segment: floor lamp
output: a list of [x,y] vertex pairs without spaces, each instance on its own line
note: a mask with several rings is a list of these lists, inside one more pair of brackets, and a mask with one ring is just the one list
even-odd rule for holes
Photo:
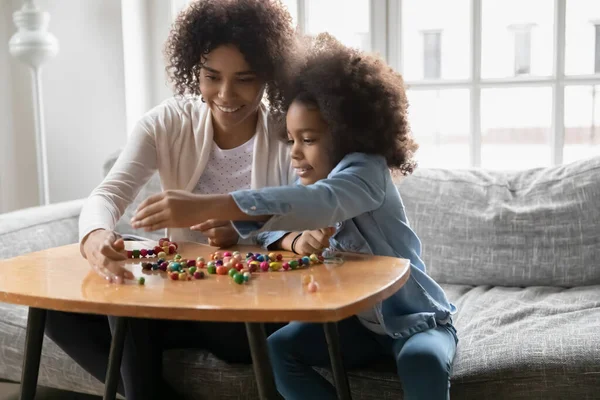
[[42,96],[41,77],[41,65],[58,53],[59,48],[57,39],[51,34],[47,30],[50,17],[48,13],[42,11],[34,4],[34,0],[24,0],[22,8],[13,14],[13,20],[19,31],[10,38],[9,49],[12,55],[29,66],[32,73],[33,103],[35,123],[39,197],[41,205],[49,204],[48,167]]

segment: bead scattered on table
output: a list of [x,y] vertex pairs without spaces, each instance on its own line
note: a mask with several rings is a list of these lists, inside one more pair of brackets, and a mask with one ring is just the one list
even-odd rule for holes
[[[156,261],[142,261],[141,266],[143,271],[155,271],[166,272],[170,280],[183,281],[200,280],[205,278],[206,274],[211,275],[229,275],[236,284],[243,284],[249,282],[253,273],[262,272],[282,272],[304,268],[317,264],[327,263],[328,260],[321,255],[314,254],[307,256],[285,260],[282,254],[272,252],[268,254],[255,253],[249,252],[244,256],[238,251],[218,251],[209,255],[208,262],[201,256],[194,259],[184,259],[182,255],[177,253],[178,245],[167,238],[162,238],[158,240],[158,245],[151,249],[127,250],[127,257],[135,259],[156,259]],[[319,288],[312,275],[304,275],[302,283],[307,286],[308,292],[315,292]],[[140,285],[145,285],[145,278],[141,277],[137,280]],[[166,258],[172,256],[170,260]],[[206,273],[202,269],[206,269]]]

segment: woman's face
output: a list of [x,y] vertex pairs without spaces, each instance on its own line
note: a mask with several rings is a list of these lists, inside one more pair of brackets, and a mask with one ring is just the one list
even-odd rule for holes
[[223,45],[214,49],[206,55],[203,66],[200,72],[200,91],[204,100],[210,108],[215,122],[222,128],[227,130],[235,127],[255,115],[262,98],[265,84],[257,75],[246,61],[242,53],[234,45]]

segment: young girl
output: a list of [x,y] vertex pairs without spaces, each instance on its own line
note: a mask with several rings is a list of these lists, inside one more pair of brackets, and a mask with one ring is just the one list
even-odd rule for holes
[[[439,285],[426,274],[419,239],[409,226],[401,199],[389,169],[408,175],[415,168],[411,158],[417,146],[410,135],[407,119],[407,101],[401,77],[376,58],[345,47],[328,35],[319,35],[309,48],[305,63],[296,78],[287,114],[287,134],[293,164],[302,185],[233,192],[229,195],[197,196],[179,192],[165,192],[145,200],[133,220],[133,226],[156,229],[168,226],[187,226],[190,222],[213,218],[232,219],[242,235],[257,231],[318,229],[324,226],[337,228],[329,243],[334,250],[407,258],[411,261],[410,278],[398,292],[373,308],[340,322],[339,329],[344,361],[349,369],[377,360],[394,357],[406,399],[449,399],[450,373],[458,339],[450,317],[456,311]],[[278,390],[287,399],[336,399],[335,389],[311,367],[328,366],[329,360],[326,341],[320,324],[293,322],[271,335],[268,340]],[[272,242],[286,249],[291,249],[289,236]]]

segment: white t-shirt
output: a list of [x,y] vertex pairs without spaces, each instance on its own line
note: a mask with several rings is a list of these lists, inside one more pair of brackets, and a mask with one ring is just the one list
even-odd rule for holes
[[[251,139],[236,148],[224,150],[219,148],[217,144],[213,142],[209,158],[204,171],[192,193],[201,194],[222,194],[251,188],[252,166],[255,134]],[[198,232],[192,231],[189,239],[194,242],[207,243],[207,239],[202,233]]]

